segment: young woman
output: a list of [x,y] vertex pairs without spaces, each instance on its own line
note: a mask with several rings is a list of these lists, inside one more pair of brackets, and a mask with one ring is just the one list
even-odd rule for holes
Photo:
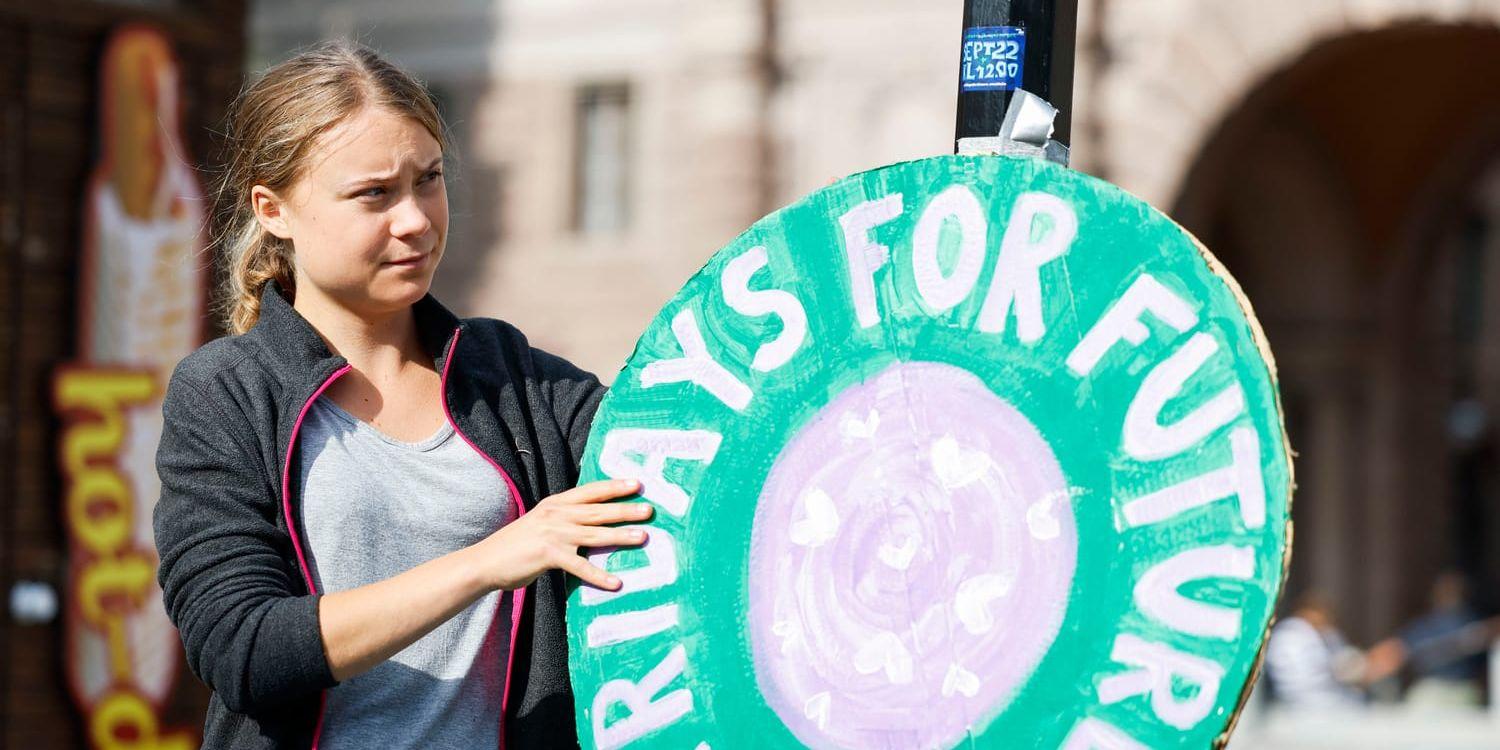
[[593,586],[615,590],[620,582],[581,558],[580,547],[641,545],[644,532],[613,525],[647,520],[651,510],[642,502],[607,502],[636,492],[635,482],[599,482],[575,488],[580,457],[603,388],[593,376],[530,345],[516,328],[487,317],[459,320],[428,293],[448,236],[444,129],[429,94],[414,80],[365,48],[335,42],[278,64],[242,93],[230,112],[228,160],[221,192],[232,213],[225,238],[229,336],[204,346],[179,364],[164,395],[165,428],[156,459],[163,489],[154,520],[165,606],[179,630],[191,669],[214,690],[203,731],[205,748],[451,748],[569,746],[577,743],[566,663],[564,570]]

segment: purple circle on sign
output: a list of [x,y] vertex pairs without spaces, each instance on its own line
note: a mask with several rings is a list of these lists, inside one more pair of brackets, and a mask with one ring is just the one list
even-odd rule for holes
[[964,369],[934,362],[894,364],[874,378],[843,391],[789,441],[773,465],[756,508],[750,556],[748,624],[758,685],[772,709],[803,744],[817,748],[954,746],[983,717],[996,715],[1030,676],[1059,632],[1076,564],[1077,538],[1069,489],[1053,452],[1029,420]]

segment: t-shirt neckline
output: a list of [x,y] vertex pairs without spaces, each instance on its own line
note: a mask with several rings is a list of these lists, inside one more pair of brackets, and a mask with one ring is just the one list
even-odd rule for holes
[[358,418],[340,406],[325,394],[317,398],[317,403],[325,408],[338,419],[349,424],[356,429],[366,433],[390,445],[409,450],[424,452],[437,448],[449,439],[454,432],[452,424],[445,419],[434,434],[420,441],[404,441],[387,434],[367,422]]

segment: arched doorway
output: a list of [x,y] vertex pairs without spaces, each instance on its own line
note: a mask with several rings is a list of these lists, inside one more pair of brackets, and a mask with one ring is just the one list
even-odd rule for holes
[[1347,633],[1368,644],[1424,609],[1428,584],[1441,569],[1458,566],[1480,584],[1500,579],[1500,496],[1500,465],[1493,422],[1500,413],[1500,30],[1491,27],[1415,24],[1341,37],[1318,45],[1260,84],[1215,130],[1184,179],[1174,214],[1222,258],[1253,300],[1278,359],[1289,430],[1297,451],[1296,544],[1288,594],[1316,588],[1331,595]]

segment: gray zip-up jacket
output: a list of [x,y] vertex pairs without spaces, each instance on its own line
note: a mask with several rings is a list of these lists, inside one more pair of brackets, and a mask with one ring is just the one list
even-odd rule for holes
[[[305,560],[306,543],[294,521],[300,517],[297,472],[291,471],[299,426],[312,400],[350,368],[289,303],[274,280],[263,292],[260,321],[248,332],[208,343],[178,363],[162,404],[165,425],[156,460],[162,491],[155,509],[154,526],[166,610],[180,632],[190,669],[213,690],[204,728],[204,748],[316,748],[322,715],[322,692],[335,685],[322,644],[316,592]],[[489,318],[458,319],[429,294],[413,306],[419,336],[441,372],[444,407],[458,434],[496,467],[525,511],[541,499],[574,486],[587,434],[604,389],[597,379],[560,358],[534,348],[514,326]],[[512,748],[575,746],[577,739],[567,665],[564,575],[555,570],[518,592],[505,692],[502,746]]]

